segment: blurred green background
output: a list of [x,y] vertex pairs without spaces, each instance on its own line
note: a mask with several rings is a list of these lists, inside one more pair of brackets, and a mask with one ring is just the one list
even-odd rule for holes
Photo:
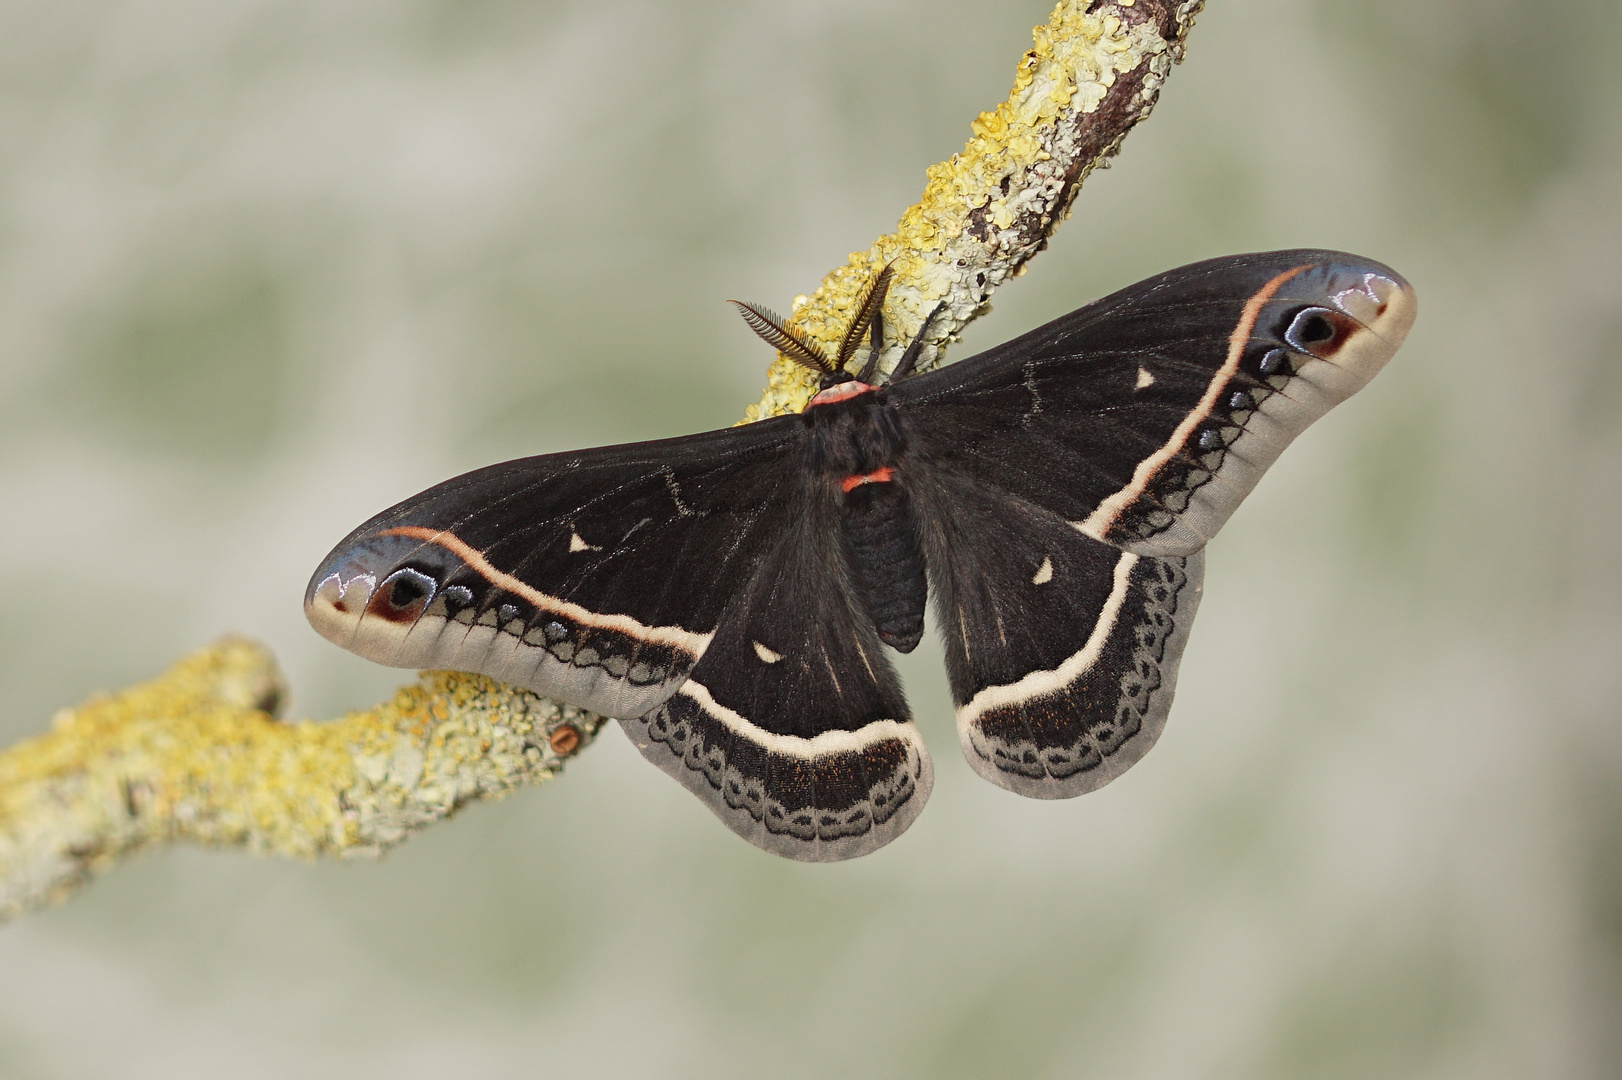
[[[301,864],[185,849],[138,858],[63,907],[0,928],[0,1076],[19,1079],[441,1077],[1622,1077],[1622,218],[1622,6],[1611,0],[1211,0],[1154,116],[1081,194],[1074,218],[953,353],[959,359],[1150,273],[1214,254],[1287,246],[1337,246],[1391,263],[1418,287],[1422,313],[1408,344],[1382,378],[1303,437],[1210,548],[1207,590],[1166,734],[1147,760],[1104,791],[1064,804],[1028,802],[982,783],[961,760],[935,647],[901,664],[939,775],[930,808],[900,842],[850,865],[799,866],[756,852],[610,731],[559,780],[432,829],[379,862]],[[779,308],[893,223],[980,110],[1000,101],[1049,1],[289,0],[4,0],[0,19],[0,593],[0,740],[43,731],[54,709],[143,678],[229,628],[266,640],[286,664],[300,716],[372,704],[405,677],[331,648],[304,625],[300,591],[330,545],[371,512],[448,475],[501,458],[729,424],[758,393],[768,355],[721,299],[737,295]]]

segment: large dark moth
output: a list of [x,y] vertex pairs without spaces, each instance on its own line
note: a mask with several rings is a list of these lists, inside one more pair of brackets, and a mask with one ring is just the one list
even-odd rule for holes
[[[330,640],[384,665],[472,670],[617,718],[642,753],[700,797],[730,828],[764,849],[803,861],[850,858],[890,842],[913,822],[932,788],[932,766],[884,649],[913,649],[932,593],[964,754],[982,777],[1025,796],[1061,799],[1098,788],[1138,761],[1161,733],[1201,586],[1204,546],[1288,443],[1311,422],[1364,385],[1397,350],[1417,310],[1411,287],[1388,267],[1339,252],[1297,250],[1226,257],[1183,267],[1134,285],[968,360],[909,378],[925,335],[922,330],[885,381],[876,381],[887,273],[876,278],[833,359],[763,310],[742,305],[752,326],[787,356],[822,372],[822,388],[801,413],[693,436],[512,460],[450,479],[372,518],[340,543],[315,572],[304,601],[311,624]],[[858,374],[845,369],[865,344],[870,357]]]

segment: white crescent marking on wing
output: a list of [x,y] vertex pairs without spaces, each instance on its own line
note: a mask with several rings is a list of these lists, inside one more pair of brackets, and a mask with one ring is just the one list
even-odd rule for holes
[[885,720],[872,721],[854,732],[836,729],[822,732],[809,739],[772,733],[756,725],[740,714],[716,702],[706,687],[689,678],[676,693],[691,699],[710,716],[749,741],[776,753],[806,759],[842,752],[858,752],[873,744],[892,739],[898,740],[923,750],[911,721]]

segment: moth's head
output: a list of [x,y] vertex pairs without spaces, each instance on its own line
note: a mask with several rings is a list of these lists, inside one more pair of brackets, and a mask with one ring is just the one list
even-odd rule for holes
[[[832,358],[815,342],[788,325],[773,312],[757,305],[731,300],[752,330],[776,349],[782,357],[820,374],[818,394],[850,381],[870,382],[883,349],[883,332],[882,307],[893,272],[892,265],[888,263],[869,283],[857,302],[855,313],[842,338],[836,353]],[[864,334],[870,337],[870,355],[860,374],[848,372],[846,368],[863,342]]]

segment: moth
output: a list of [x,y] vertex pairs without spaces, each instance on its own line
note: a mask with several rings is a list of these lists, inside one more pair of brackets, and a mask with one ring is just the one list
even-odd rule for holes
[[[789,358],[821,372],[820,389],[801,413],[696,435],[512,460],[447,480],[375,516],[340,542],[312,576],[304,606],[312,626],[332,641],[380,664],[475,671],[617,719],[634,744],[748,841],[779,855],[816,862],[860,856],[896,839],[918,816],[932,788],[933,768],[885,650],[909,651],[919,642],[932,597],[964,755],[979,775],[1032,798],[1067,798],[1101,787],[1140,759],[1161,735],[1202,584],[1203,548],[1292,438],[1375,375],[1399,347],[1417,311],[1410,284],[1386,266],[1341,252],[1296,250],[1224,257],[1175,269],[1121,290],[977,356],[915,375],[929,319],[886,378],[879,378],[888,270],[876,277],[833,358],[764,309],[740,304],[750,325]],[[868,359],[857,373],[848,370],[867,337]]]

